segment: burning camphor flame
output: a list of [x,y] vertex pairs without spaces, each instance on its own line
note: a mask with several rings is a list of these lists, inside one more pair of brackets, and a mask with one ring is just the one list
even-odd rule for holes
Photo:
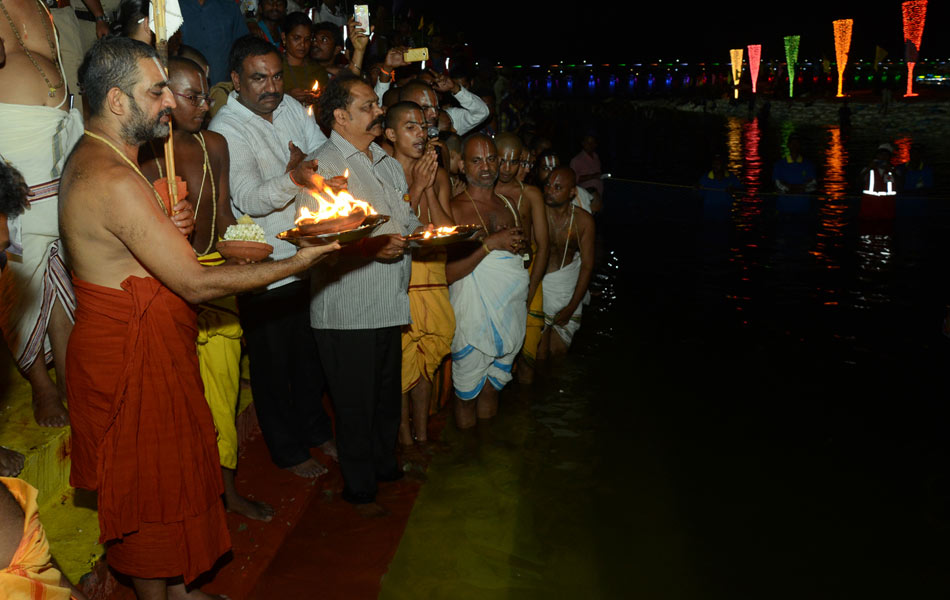
[[[310,193],[317,203],[317,211],[313,212],[306,206],[301,206],[299,216],[295,221],[295,225],[314,223],[329,219],[348,216],[357,210],[361,210],[367,215],[378,214],[369,203],[355,199],[345,189],[336,194],[329,186],[324,186],[322,194],[318,191],[312,189]],[[314,179],[315,188],[323,184],[322,178],[315,174]],[[344,176],[349,176],[347,172]]]
[[448,235],[452,234],[456,232],[458,226],[456,225],[454,226],[445,226],[439,227],[434,230],[430,231],[425,231],[423,234],[423,239],[428,239],[434,237],[439,237]]

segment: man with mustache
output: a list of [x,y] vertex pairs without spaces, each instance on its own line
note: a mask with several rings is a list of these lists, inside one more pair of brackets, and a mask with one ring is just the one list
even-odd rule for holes
[[84,134],[64,167],[59,205],[60,232],[72,263],[77,302],[76,321],[68,345],[66,375],[72,423],[70,484],[97,492],[100,541],[108,544],[108,566],[131,577],[138,598],[211,598],[199,590],[184,587],[210,568],[231,546],[220,495],[223,491],[213,421],[204,396],[196,352],[197,318],[192,305],[230,294],[253,290],[307,269],[339,245],[303,249],[286,259],[258,264],[205,268],[197,261],[193,248],[168,216],[170,208],[134,162],[142,143],[168,135],[169,112],[177,105],[153,47],[126,37],[107,37],[99,40],[87,54],[79,72],[91,113]]
[[495,191],[498,169],[498,154],[492,139],[480,132],[468,137],[463,146],[464,171],[468,184],[466,189],[452,200],[450,206],[454,220],[458,223],[482,224],[487,234],[480,243],[450,245],[446,269],[450,298],[456,317],[456,328],[452,346],[452,377],[456,395],[455,412],[456,426],[462,429],[473,427],[477,419],[488,419],[496,415],[499,391],[512,379],[511,370],[515,357],[522,347],[526,328],[529,277],[521,256],[528,245],[518,211],[511,201]]
[[[348,189],[354,198],[368,202],[377,211],[392,218],[359,244],[350,244],[334,263],[313,271],[310,318],[334,404],[340,464],[345,484],[342,496],[364,516],[382,516],[388,513],[376,503],[377,484],[402,478],[395,455],[401,403],[401,328],[410,322],[409,287],[411,262],[404,236],[423,227],[410,207],[413,199],[401,165],[373,141],[383,133],[384,113],[372,88],[353,74],[340,74],[332,79],[318,101],[321,124],[332,132],[328,142],[316,152],[320,173],[328,178],[349,170]],[[315,201],[307,194],[299,194],[298,201],[315,209]]]
[[[314,120],[297,100],[284,94],[282,58],[272,44],[253,36],[245,36],[234,43],[230,56],[231,78],[234,88],[227,103],[215,116],[209,128],[226,138],[230,157],[230,186],[234,215],[249,214],[264,230],[267,241],[275,247],[271,258],[279,259],[294,255],[295,246],[274,236],[295,226],[294,196],[314,179],[317,162],[304,159],[327,141]],[[316,478],[327,471],[310,453],[311,447],[320,447],[329,457],[336,457],[330,421],[321,404],[325,386],[317,349],[309,329],[309,274],[303,273],[277,281],[263,289],[238,297],[238,306],[249,357],[251,385],[258,420],[274,464],[305,478]]]

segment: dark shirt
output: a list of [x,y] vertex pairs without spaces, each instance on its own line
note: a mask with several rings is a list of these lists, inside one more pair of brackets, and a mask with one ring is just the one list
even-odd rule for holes
[[207,0],[201,5],[198,0],[179,0],[184,23],[182,27],[182,43],[194,47],[203,54],[209,63],[210,70],[209,85],[230,79],[228,64],[229,54],[234,41],[250,32],[238,5],[231,0]]

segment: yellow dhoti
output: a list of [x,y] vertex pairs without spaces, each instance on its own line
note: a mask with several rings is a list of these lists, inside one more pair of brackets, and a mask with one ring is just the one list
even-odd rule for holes
[[[198,326],[197,351],[201,376],[207,401],[213,417],[221,466],[234,470],[237,465],[238,442],[235,422],[240,390],[240,366],[242,329],[239,320],[235,296],[200,304],[198,308]],[[216,251],[199,259],[202,264],[211,266],[224,262]]]
[[450,351],[455,329],[455,316],[449,299],[445,268],[445,250],[440,248],[429,251],[413,257],[411,277],[408,291],[412,323],[403,328],[402,339],[402,390],[405,394],[422,379],[432,382],[434,374]]
[[[541,340],[543,329],[545,324],[543,306],[543,286],[540,282],[535,294],[528,307],[526,333],[524,342],[521,353],[526,364],[530,367],[534,367],[538,348]],[[536,267],[536,263],[532,262],[530,269],[532,270]]]
[[48,541],[38,515],[37,490],[24,481],[13,478],[0,478],[0,485],[5,485],[20,505],[25,515],[22,538],[8,567],[0,571],[0,597],[4,600],[68,600],[71,596],[71,591],[61,585],[62,573],[52,565]]

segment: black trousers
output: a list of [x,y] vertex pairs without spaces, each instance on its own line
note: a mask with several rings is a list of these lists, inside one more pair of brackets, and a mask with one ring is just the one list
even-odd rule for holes
[[323,407],[322,400],[326,385],[316,346],[310,328],[309,301],[309,281],[298,281],[258,294],[238,295],[238,305],[249,357],[251,385],[257,417],[272,460],[279,467],[284,468],[300,464],[311,457],[310,449],[332,438],[331,421]]
[[374,502],[377,489],[377,482],[397,480],[402,476],[394,454],[401,414],[401,328],[396,326],[378,329],[346,330],[313,329],[314,335],[325,370],[336,419],[337,445],[340,464],[345,484],[342,496],[344,500],[356,504]]

